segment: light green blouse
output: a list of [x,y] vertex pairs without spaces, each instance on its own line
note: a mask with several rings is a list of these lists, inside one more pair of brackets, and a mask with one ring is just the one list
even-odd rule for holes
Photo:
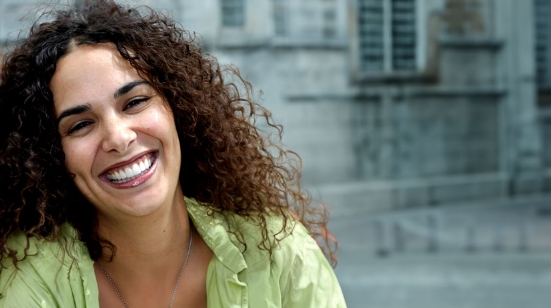
[[[233,234],[228,232],[228,225],[224,219],[216,214],[212,217],[207,215],[208,207],[197,204],[195,200],[186,198],[188,212],[196,228],[215,256],[209,264],[207,275],[207,286],[208,308],[265,307],[298,307],[302,308],[315,307],[337,308],[346,306],[341,290],[333,271],[313,238],[309,236],[306,229],[298,223],[290,235],[283,240],[270,256],[266,251],[256,248],[261,239],[259,229],[240,216],[229,216],[230,225],[238,226],[246,235],[244,239],[247,245],[246,251],[242,254],[242,247]],[[77,261],[70,258],[57,242],[48,242],[43,240],[33,239],[28,251],[33,255],[18,263],[17,271],[8,259],[3,262],[8,268],[0,272],[0,307],[12,308],[29,307],[70,307],[81,308],[99,307],[97,283],[93,268],[93,263],[84,244],[76,240],[71,253]],[[24,236],[15,236],[8,243],[19,251],[23,251],[25,242]],[[270,230],[280,230],[281,220],[274,217],[268,221]],[[75,230],[67,226],[68,233],[74,235],[68,239],[74,238]]]

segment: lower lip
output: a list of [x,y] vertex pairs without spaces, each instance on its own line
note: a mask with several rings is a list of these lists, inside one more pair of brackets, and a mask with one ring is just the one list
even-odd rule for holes
[[138,187],[151,178],[155,171],[157,166],[158,158],[159,157],[156,157],[153,164],[150,167],[146,172],[138,177],[127,182],[121,183],[114,183],[107,179],[103,180],[108,183],[111,186],[118,189],[128,189]]

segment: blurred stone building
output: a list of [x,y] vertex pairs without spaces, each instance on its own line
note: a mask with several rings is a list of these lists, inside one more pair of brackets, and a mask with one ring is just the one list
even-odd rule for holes
[[[284,143],[303,157],[305,184],[344,191],[348,194],[369,192],[371,207],[403,207],[547,192],[551,191],[551,21],[551,0],[203,0],[142,0],[137,2],[163,9],[186,28],[200,34],[206,52],[213,54],[223,63],[234,63],[257,90],[262,90],[261,103],[273,112],[275,119],[285,127]],[[37,0],[0,0],[0,38],[9,49],[22,25],[18,19],[28,13]]]

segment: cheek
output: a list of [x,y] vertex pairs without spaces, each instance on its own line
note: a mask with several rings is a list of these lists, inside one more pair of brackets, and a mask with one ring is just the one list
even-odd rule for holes
[[91,151],[86,149],[84,145],[77,142],[62,142],[62,145],[65,156],[65,165],[68,171],[69,172],[78,176],[83,170],[87,169],[89,170],[90,157]]
[[178,136],[175,125],[172,115],[168,112],[161,106],[155,113],[151,113],[147,119],[144,123],[149,123],[143,129],[150,135],[155,136],[162,140],[167,140],[164,142],[169,142],[174,145],[179,147],[179,141]]
[[91,150],[84,146],[70,142],[66,143],[62,143],[63,148],[65,155],[65,167],[73,179],[74,183],[82,195],[86,197],[89,201],[93,194],[91,188],[91,177],[90,175],[91,165],[93,161],[93,155]]
[[157,118],[155,123],[155,127],[152,127],[152,135],[156,135],[163,145],[164,148],[168,155],[170,155],[171,159],[173,163],[178,164],[178,171],[180,166],[181,154],[180,143],[177,131],[175,125],[174,121],[171,115],[163,114]]

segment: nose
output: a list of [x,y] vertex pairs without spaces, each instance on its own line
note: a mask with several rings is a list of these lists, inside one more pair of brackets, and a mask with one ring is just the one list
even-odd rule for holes
[[123,153],[127,151],[129,147],[132,143],[137,138],[137,134],[132,128],[129,123],[125,119],[118,117],[112,117],[112,118],[105,120],[103,124],[103,132],[102,149],[106,152],[116,152]]

